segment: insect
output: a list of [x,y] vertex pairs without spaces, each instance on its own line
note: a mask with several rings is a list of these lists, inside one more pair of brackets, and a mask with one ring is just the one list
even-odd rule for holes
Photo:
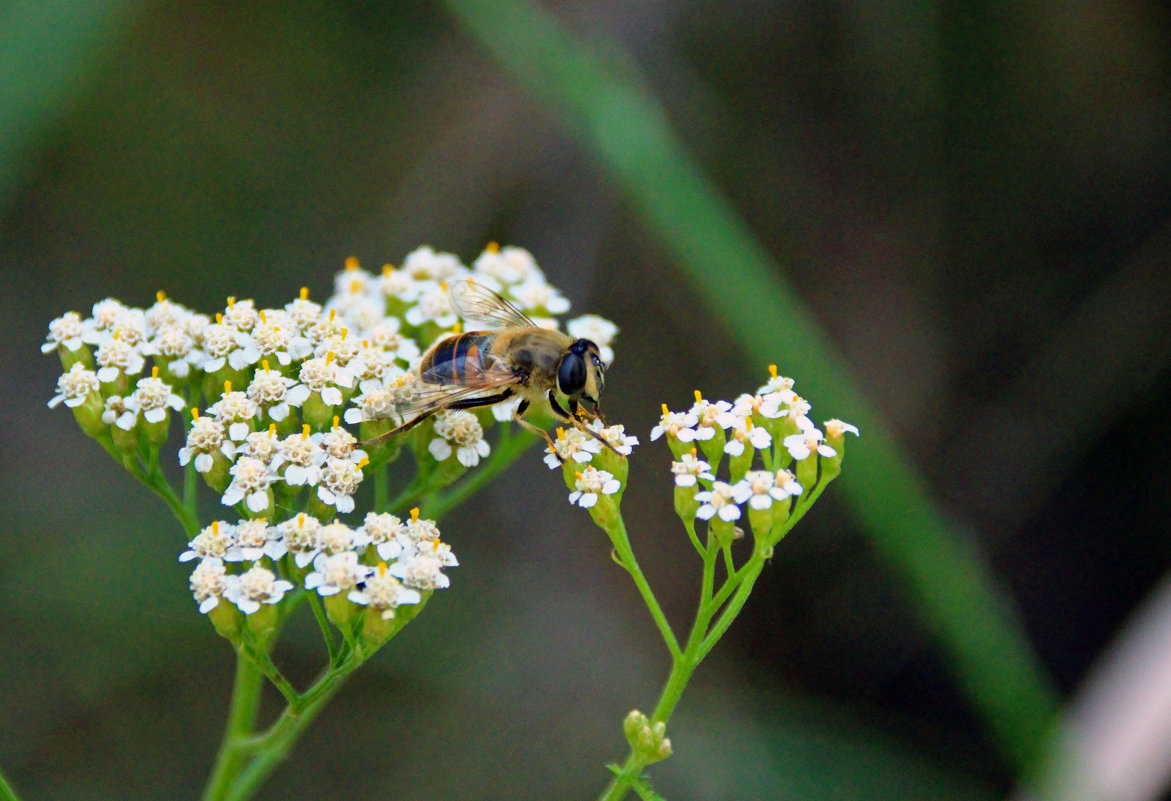
[[[469,327],[488,328],[449,335],[436,342],[423,356],[416,371],[421,386],[414,399],[394,412],[407,422],[363,444],[369,446],[409,430],[439,411],[490,406],[518,395],[522,398],[512,418],[530,431],[543,437],[556,454],[549,433],[522,418],[532,404],[547,400],[554,415],[562,421],[571,424],[612,450],[613,446],[581,421],[580,415],[601,419],[598,399],[603,388],[605,367],[595,342],[539,326],[514,305],[495,292],[469,279],[448,284],[448,294],[456,311]],[[559,403],[557,394],[565,397],[568,410]],[[592,412],[579,404],[586,400],[593,408]]]

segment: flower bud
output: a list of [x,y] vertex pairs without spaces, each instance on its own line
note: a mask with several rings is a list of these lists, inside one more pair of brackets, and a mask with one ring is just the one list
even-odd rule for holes
[[688,486],[680,486],[676,485],[674,489],[674,508],[677,515],[686,523],[693,522],[700,505],[695,496],[698,492],[698,486],[694,485]]

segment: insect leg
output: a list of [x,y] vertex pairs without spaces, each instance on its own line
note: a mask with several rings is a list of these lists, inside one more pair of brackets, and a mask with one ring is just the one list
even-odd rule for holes
[[448,404],[445,408],[454,409],[468,409],[496,404],[510,398],[514,394],[512,388],[509,388],[500,393],[493,395],[481,397],[466,398]]
[[[550,390],[548,396],[549,403],[554,414],[562,420],[568,422],[583,432],[594,438],[615,453],[618,453],[614,447],[605,439],[595,431],[587,427],[575,414],[571,414],[561,407],[555,398],[553,390]],[[576,410],[577,402],[573,399],[569,399],[570,406]]]
[[413,428],[435,413],[438,409],[433,409],[422,413],[412,420],[380,435],[370,440],[359,443],[358,447],[363,448],[380,443],[392,437],[406,432]]
[[[542,437],[547,443],[551,451],[556,455],[556,449],[553,441],[547,432],[523,418],[530,405],[529,400],[523,399],[515,411],[512,419],[526,429],[533,433]],[[564,461],[558,456],[559,461]]]

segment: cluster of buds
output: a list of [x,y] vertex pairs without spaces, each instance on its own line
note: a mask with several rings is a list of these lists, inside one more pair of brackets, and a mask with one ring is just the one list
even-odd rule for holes
[[[687,411],[671,412],[664,404],[662,417],[651,433],[652,441],[664,436],[675,458],[670,469],[674,475],[676,512],[689,525],[698,518],[708,522],[714,535],[727,541],[743,535],[737,524],[742,519],[744,506],[759,548],[766,551],[774,545],[794,509],[840,473],[845,433],[859,434],[857,427],[838,420],[828,420],[820,430],[809,417],[811,405],[793,391],[793,380],[779,375],[773,364],[768,381],[753,394],[743,394],[734,401],[708,401],[697,390],[694,404]],[[726,478],[718,477],[726,460]]]
[[[447,582],[438,568],[456,564],[447,547],[431,536],[425,549],[393,535],[387,542],[365,541],[371,523],[342,537],[343,524],[330,521],[355,510],[355,494],[374,464],[386,463],[402,448],[400,437],[364,450],[359,445],[404,422],[395,410],[409,406],[418,390],[417,366],[426,348],[459,324],[445,284],[467,278],[499,293],[540,324],[556,329],[570,302],[551,286],[530,253],[520,248],[490,246],[468,267],[453,255],[422,247],[409,254],[397,270],[389,265],[377,274],[363,270],[353,258],[335,278],[333,295],[321,304],[309,300],[307,289],[282,308],[258,308],[253,301],[233,298],[214,316],[194,312],[160,295],[150,308],[133,308],[110,298],[95,304],[89,318],[72,311],[51,322],[43,352],[58,352],[65,370],[49,406],[67,405],[85,432],[141,476],[151,473],[176,413],[184,411],[185,436],[178,462],[193,469],[241,519],[214,523],[193,540],[184,557],[200,559],[191,587],[204,612],[227,606],[248,615],[277,604],[295,586],[344,597],[351,603],[389,610]],[[451,482],[492,452],[484,433],[512,416],[512,407],[442,412],[414,429],[418,469]],[[609,361],[615,325],[588,314],[565,323],[570,335],[593,339]],[[348,545],[302,540],[308,528]],[[403,531],[414,532],[427,521],[401,523]]]
[[639,758],[640,763],[645,766],[665,759],[673,754],[670,739],[665,736],[666,724],[661,721],[652,724],[649,718],[637,710],[632,710],[623,721],[623,730],[634,755]]

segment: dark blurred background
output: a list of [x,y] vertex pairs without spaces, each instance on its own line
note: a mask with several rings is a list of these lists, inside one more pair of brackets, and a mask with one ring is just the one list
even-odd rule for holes
[[[0,579],[0,767],[27,799],[195,797],[215,754],[231,684],[233,655],[195,610],[178,557],[184,537],[163,506],[81,435],[66,411],[46,409],[60,366],[37,352],[51,318],[109,296],[146,307],[157,290],[197,310],[214,311],[231,295],[282,306],[304,285],[321,300],[347,255],[374,271],[424,243],[471,261],[490,240],[527,247],[578,312],[599,312],[622,327],[607,385],[607,414],[640,436],[625,505],[636,551],[678,628],[691,616],[699,566],[672,514],[667,448],[648,439],[662,403],[684,408],[695,390],[729,399],[762,383],[767,365],[746,358],[709,304],[681,281],[670,247],[597,155],[436,3],[299,2],[0,5],[0,135],[0,306],[14,339],[1,350],[3,546]],[[1053,684],[1067,700],[1168,569],[1171,316],[1171,19],[1154,2],[987,3],[656,2],[547,4],[577,35],[626,50],[690,152],[774,257],[928,481],[938,506],[989,560]],[[630,582],[609,559],[609,546],[533,451],[443,526],[461,561],[450,590],[351,682],[261,792],[273,798],[591,798],[606,784],[605,763],[625,756],[619,721],[634,706],[650,711],[668,660]],[[989,798],[1008,791],[1015,777],[900,582],[877,557],[834,486],[778,552],[743,615],[697,677],[669,729],[678,755],[651,769],[657,790],[670,799]],[[278,661],[304,680],[323,659],[309,620],[286,637]],[[834,397],[810,397],[816,419],[853,417]]]

